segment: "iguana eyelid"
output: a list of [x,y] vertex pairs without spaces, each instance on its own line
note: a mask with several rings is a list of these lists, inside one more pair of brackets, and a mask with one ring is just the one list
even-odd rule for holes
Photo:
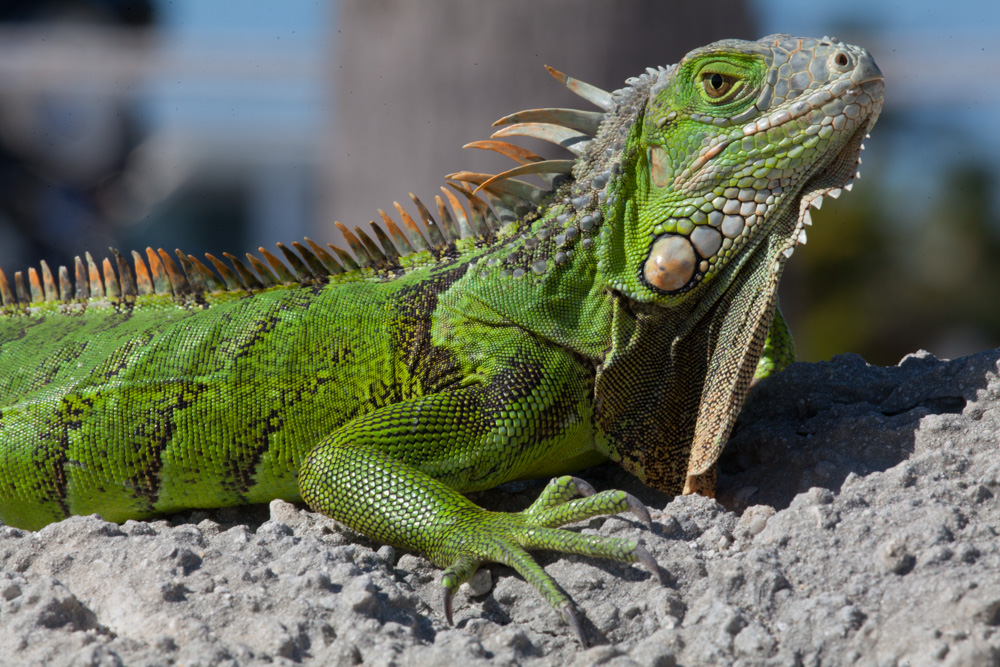
[[[702,72],[700,76],[703,89],[709,97],[712,103],[720,103],[730,100],[739,90],[743,81],[741,78],[725,73],[708,70]],[[718,83],[714,80],[717,77],[722,81]]]

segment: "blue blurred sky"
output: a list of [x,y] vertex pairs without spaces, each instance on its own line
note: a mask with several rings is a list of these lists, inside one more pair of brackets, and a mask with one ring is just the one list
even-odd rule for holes
[[290,44],[300,45],[304,48],[321,47],[327,25],[326,18],[329,12],[334,10],[336,3],[311,0],[285,0],[279,3],[268,0],[173,0],[159,5],[163,20],[163,28],[176,34],[198,39],[209,35],[212,39],[225,38],[227,33],[242,36],[246,33],[263,33],[276,40],[283,40],[286,47]]
[[[329,12],[334,10],[336,3],[307,0],[288,0],[278,3],[261,0],[173,0],[158,4],[161,20],[158,29],[174,53],[190,53],[205,60],[206,76],[159,81],[154,84],[147,110],[152,125],[175,124],[189,127],[202,123],[209,138],[215,131],[232,132],[253,127],[285,127],[295,134],[316,133],[324,112],[323,103],[322,58],[333,47],[325,42],[329,36]],[[264,88],[255,76],[226,75],[224,88],[219,88],[220,78],[207,74],[209,68],[224,69],[219,63],[237,53],[244,59],[236,65],[252,73],[255,67],[280,67],[276,54],[294,64],[283,69],[279,82],[272,77]],[[253,59],[254,52],[261,54],[258,62]]]
[[771,27],[788,24],[791,30],[801,29],[814,32],[828,26],[842,24],[852,24],[872,26],[882,30],[903,30],[937,28],[952,26],[982,26],[995,25],[1000,15],[1000,5],[992,0],[953,0],[949,2],[938,0],[847,0],[804,2],[800,0],[751,0],[751,4]]

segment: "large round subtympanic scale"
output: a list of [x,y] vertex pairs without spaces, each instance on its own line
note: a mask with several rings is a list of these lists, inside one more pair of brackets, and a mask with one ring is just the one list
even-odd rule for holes
[[686,237],[679,235],[665,235],[656,239],[643,266],[643,275],[647,283],[665,292],[671,292],[685,287],[694,276],[698,260],[697,255],[691,243]]

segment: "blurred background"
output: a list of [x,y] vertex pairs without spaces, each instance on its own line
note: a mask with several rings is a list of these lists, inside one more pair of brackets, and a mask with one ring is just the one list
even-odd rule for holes
[[920,347],[947,359],[1000,345],[1000,196],[996,183],[1000,164],[1000,3],[973,0],[885,2],[874,0],[698,0],[692,3],[645,0],[509,0],[499,3],[440,0],[430,3],[378,0],[0,0],[0,264],[9,276],[44,258],[54,268],[86,250],[101,258],[108,248],[181,247],[192,254],[248,251],[309,237],[337,243],[333,220],[361,226],[411,191],[431,202],[446,172],[504,169],[503,158],[460,148],[463,143],[488,137],[492,120],[525,107],[585,105],[544,73],[546,63],[608,90],[650,65],[674,63],[690,49],[727,36],[753,39],[774,32],[837,37],[869,48],[887,77],[885,109],[865,152],[861,178],[849,197],[827,203],[814,217],[808,245],[796,252],[782,285],[782,304],[795,332],[801,360],[820,360],[840,352],[858,352],[874,364],[892,364]]

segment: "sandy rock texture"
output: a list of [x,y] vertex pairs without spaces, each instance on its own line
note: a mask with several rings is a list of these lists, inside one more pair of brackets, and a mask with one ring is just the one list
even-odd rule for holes
[[[849,354],[820,364],[797,364],[754,389],[722,460],[718,501],[699,497],[669,499],[649,490],[612,465],[583,473],[598,488],[626,487],[651,507],[655,526],[650,532],[629,515],[592,520],[579,529],[607,535],[640,536],[667,574],[663,587],[639,566],[540,553],[539,559],[577,603],[592,647],[583,650],[562,620],[512,570],[491,564],[455,600],[455,628],[444,623],[437,570],[421,557],[369,542],[325,518],[277,500],[268,507],[189,513],[157,521],[111,524],[94,517],[76,517],[33,533],[0,525],[0,663],[16,665],[255,665],[259,664],[484,665],[879,665],[1000,665],[1000,369],[1000,349],[942,362],[924,353],[906,357],[898,367],[876,368]],[[525,507],[541,487],[532,481],[479,495],[477,500],[496,509]]]

